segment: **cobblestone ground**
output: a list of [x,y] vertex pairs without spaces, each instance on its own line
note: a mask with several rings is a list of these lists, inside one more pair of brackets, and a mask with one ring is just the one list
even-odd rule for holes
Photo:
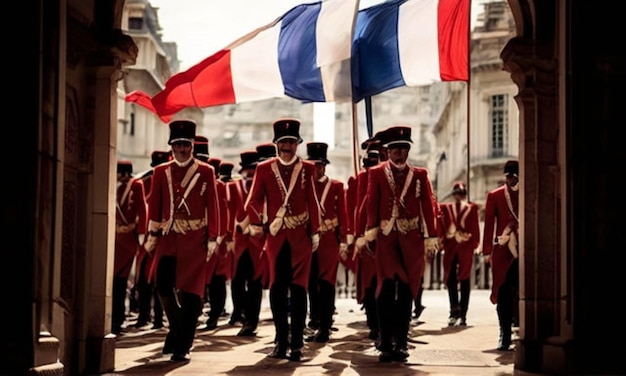
[[[496,350],[498,330],[495,306],[489,302],[489,290],[472,290],[466,327],[447,325],[448,307],[446,290],[425,290],[422,302],[426,307],[418,321],[414,321],[411,329],[409,343],[410,357],[406,363],[379,363],[378,353],[368,335],[364,313],[354,299],[344,297],[337,299],[334,331],[329,342],[321,344],[309,342],[305,345],[303,362],[271,359],[266,356],[273,350],[274,330],[266,293],[264,298],[260,324],[256,337],[238,337],[239,325],[229,327],[228,316],[224,316],[215,330],[197,332],[190,361],[186,363],[170,362],[169,357],[161,354],[163,342],[167,329],[151,330],[149,324],[146,328],[136,329],[127,328],[117,339],[115,369],[110,375],[330,375],[379,375],[383,374],[408,375],[513,375],[514,352],[501,352]],[[127,325],[132,325],[134,319],[130,316]],[[205,320],[201,316],[199,324]]]

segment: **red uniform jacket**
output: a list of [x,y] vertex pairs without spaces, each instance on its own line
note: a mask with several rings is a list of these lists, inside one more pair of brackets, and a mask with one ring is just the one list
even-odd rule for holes
[[[355,219],[357,204],[357,188],[358,182],[356,176],[351,176],[348,180],[347,186],[345,190],[345,198],[347,218],[347,234],[353,235],[356,240],[355,227]],[[355,273],[356,271],[356,261],[353,257],[355,242],[349,245],[349,250],[346,259],[340,259],[340,262],[348,269]]]
[[214,253],[207,263],[206,280],[207,285],[210,282],[214,275],[223,276],[229,279],[232,277],[232,253],[227,250],[227,242],[232,241],[232,234],[233,222],[231,221],[232,215],[229,199],[230,194],[227,188],[227,183],[217,179],[216,183],[217,187],[219,210],[220,215],[218,220],[219,224],[218,236],[220,241]]
[[346,243],[347,231],[347,215],[344,194],[344,187],[342,182],[324,176],[323,178],[315,181],[315,186],[316,194],[320,203],[321,212],[320,233],[320,243],[317,250],[317,254],[319,265],[319,278],[325,280],[334,286],[336,282],[338,264],[339,262],[339,247],[340,243]]
[[263,249],[265,241],[265,234],[255,237],[250,236],[249,229],[249,217],[245,210],[245,203],[247,199],[251,184],[242,179],[233,182],[231,186],[232,191],[231,200],[233,204],[234,229],[233,235],[234,243],[233,266],[234,264],[233,277],[237,272],[237,266],[240,258],[246,249],[248,251],[252,260],[254,270],[253,279],[255,280],[260,278],[266,285],[269,273],[266,255]]
[[[135,265],[136,269],[135,278],[135,283],[137,283],[137,279],[141,272],[146,278],[149,274],[152,266],[153,257],[147,254],[146,250],[143,246],[139,246],[136,257]],[[151,170],[141,178],[144,186],[144,192],[146,205],[146,214],[150,195],[152,179],[153,175],[153,171]],[[141,271],[137,268],[140,268],[143,262],[143,261],[147,256],[148,258],[147,262],[144,265]],[[145,228],[145,234],[148,231],[147,226],[148,221],[147,218],[147,214],[146,215]]]
[[[396,275],[401,281],[408,284],[415,300],[421,286],[421,279],[423,275],[425,265],[424,250],[424,239],[428,237],[436,237],[436,221],[432,187],[426,169],[412,166],[407,166],[401,170],[392,165],[390,160],[370,168],[369,172],[367,196],[367,222],[368,228],[379,227],[378,234],[376,239],[377,295],[381,290],[384,279],[394,279]],[[389,234],[384,235],[386,223],[394,223]],[[406,227],[404,234],[399,230],[400,226]],[[394,220],[392,213],[397,210],[397,214]]]
[[140,246],[138,239],[138,235],[142,235],[146,233],[147,214],[146,204],[143,184],[141,180],[131,178],[128,182],[122,184],[117,188],[116,211],[116,228],[115,247],[114,276],[121,278],[127,278],[129,277],[133,262]]
[[[497,291],[504,281],[508,268],[515,257],[510,251],[507,244],[498,245],[498,238],[503,235],[507,228],[514,233],[517,238],[518,226],[518,221],[519,191],[513,191],[504,185],[489,192],[486,199],[485,209],[483,245],[482,253],[485,255],[491,255],[492,289],[490,297],[491,302],[497,304]],[[510,199],[510,205],[506,192],[508,192]]]
[[217,239],[219,228],[219,211],[214,167],[195,159],[185,167],[178,166],[174,161],[154,167],[152,189],[148,206],[150,221],[148,227],[151,231],[158,229],[163,233],[159,239],[155,251],[155,261],[151,274],[154,274],[154,267],[162,256],[176,256],[176,288],[204,297],[206,275],[206,258],[208,241]]
[[[376,286],[372,286],[376,279],[376,261],[373,253],[365,250],[361,250],[356,261],[356,276],[357,302],[361,304],[365,296],[367,288]],[[367,225],[366,200],[369,171],[369,167],[361,169],[357,175],[357,194],[356,209],[354,212],[354,224],[355,238],[363,236]]]
[[478,248],[480,241],[480,234],[478,212],[478,208],[476,204],[466,201],[449,203],[440,203],[441,216],[440,227],[439,231],[443,246],[444,254],[443,262],[444,272],[444,281],[448,280],[454,258],[458,257],[458,269],[457,274],[459,281],[470,278],[473,261],[474,250]]
[[301,286],[307,289],[311,260],[312,251],[311,234],[319,232],[319,208],[313,184],[315,172],[315,167],[313,163],[299,158],[289,166],[284,166],[277,157],[262,162],[257,165],[251,190],[245,207],[252,224],[262,225],[263,221],[264,206],[267,201],[267,215],[270,226],[274,221],[279,210],[284,204],[284,199],[289,189],[294,169],[300,168],[300,172],[294,178],[295,184],[287,203],[287,210],[285,214],[285,221],[293,221],[306,220],[304,224],[291,228],[283,227],[274,235],[268,232],[266,242],[270,273],[269,284],[272,285],[275,279],[275,262],[278,254],[284,242],[288,242],[291,248],[291,261],[293,273],[293,283]]

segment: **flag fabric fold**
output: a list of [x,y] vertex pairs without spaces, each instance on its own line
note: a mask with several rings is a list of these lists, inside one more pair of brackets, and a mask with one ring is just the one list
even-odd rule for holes
[[166,83],[164,89],[152,97],[142,91],[133,91],[126,96],[126,101],[137,103],[158,115],[163,122],[168,122],[174,114],[187,107],[207,107],[288,96],[306,102],[329,102],[351,98],[350,55],[354,22],[358,8],[358,0],[326,0],[317,2],[297,5],[276,20],[245,35],[228,46],[185,71],[172,76]]
[[469,76],[468,70],[469,16],[470,0],[397,0],[382,3],[359,11],[354,31],[351,69],[352,73],[353,101],[357,102],[366,97],[375,95],[400,86],[421,86],[443,81],[467,81]]
[[187,107],[205,107],[246,102],[287,96],[305,102],[356,102],[400,86],[420,86],[442,81],[467,81],[469,77],[469,22],[470,0],[390,0],[359,11],[359,0],[325,0],[296,6],[274,21],[251,32],[187,70],[171,77],[166,83],[164,89],[152,97],[141,91],[130,92],[126,97],[126,101],[138,104],[157,114],[163,122],[168,122],[175,113]]

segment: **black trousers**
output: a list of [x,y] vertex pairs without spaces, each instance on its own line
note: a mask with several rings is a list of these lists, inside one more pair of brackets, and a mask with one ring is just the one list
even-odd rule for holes
[[186,355],[191,349],[195,335],[197,321],[202,309],[202,300],[200,296],[191,293],[178,291],[175,288],[176,272],[176,258],[171,256],[163,256],[157,265],[156,286],[161,302],[169,323],[169,330],[164,343],[163,353],[172,353],[176,355]]
[[390,352],[396,349],[402,349],[406,350],[411,317],[411,310],[413,302],[409,285],[398,280],[385,279],[380,293],[377,297],[378,320],[380,335],[380,341],[379,350],[385,352]]
[[262,299],[262,283],[261,278],[254,279],[255,270],[249,250],[245,250],[239,259],[231,283],[231,296],[233,304],[233,311],[230,318],[237,319],[241,316],[244,320],[244,324],[254,328],[258,325]]
[[[469,278],[459,281],[457,276],[458,258],[456,255],[452,262],[451,266],[446,283],[448,293],[450,308],[450,317],[465,318],[468,310],[469,300],[470,295],[471,283]],[[460,286],[460,298],[459,295],[459,284]]]
[[312,255],[311,269],[309,278],[308,291],[310,308],[309,309],[309,316],[310,320],[318,324],[321,331],[330,332],[333,321],[333,316],[335,309],[336,286],[328,282],[319,277],[319,260],[317,252]]
[[516,257],[510,265],[506,275],[505,280],[498,290],[496,307],[500,328],[504,335],[510,336],[512,323],[517,321],[517,317],[519,296],[519,261]]
[[276,261],[275,269],[276,273],[274,282],[270,287],[269,299],[276,333],[275,341],[278,346],[284,349],[290,346],[292,351],[302,350],[304,343],[304,332],[307,310],[307,293],[305,288],[292,283],[293,278],[293,274],[291,266],[291,250],[288,242],[284,242]]
[[115,276],[113,279],[112,302],[112,327],[111,329],[113,333],[119,333],[123,324],[125,320],[126,310],[127,284],[127,278],[122,278]]
[[152,310],[154,314],[154,323],[158,323],[162,324],[163,320],[163,310],[154,283],[149,283],[147,277],[145,274],[146,264],[150,261],[149,256],[145,256],[138,268],[139,272],[137,278],[136,288],[138,296],[138,303],[139,313],[137,321],[140,323],[145,323],[150,322],[151,316]]

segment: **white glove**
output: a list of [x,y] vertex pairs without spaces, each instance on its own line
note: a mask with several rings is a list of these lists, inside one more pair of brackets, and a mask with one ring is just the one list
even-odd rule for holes
[[216,241],[218,245],[221,245],[225,237],[224,235],[221,235],[217,236],[217,237]]
[[226,244],[226,248],[227,252],[233,252],[234,250],[234,242],[232,241],[227,241]]
[[212,256],[214,254],[217,247],[217,241],[213,240],[214,241],[210,240],[208,243],[206,261],[208,261]]
[[424,240],[425,252],[426,256],[431,257],[433,257],[439,249],[439,241],[437,237],[430,237],[432,238],[427,238]]
[[362,236],[356,239],[355,248],[360,250],[362,248],[366,246],[367,241],[365,237],[366,236]]
[[366,241],[367,240],[369,242],[376,240],[378,233],[379,229],[378,227],[374,227],[367,230],[364,235]]
[[249,231],[250,235],[255,237],[260,235],[263,234],[263,227],[258,225],[251,225],[253,224],[249,225]]
[[155,248],[158,241],[158,237],[153,235],[148,235],[146,242],[144,243],[144,247],[147,252],[147,253],[151,253]]
[[348,259],[347,258],[348,246],[348,244],[344,243],[340,243],[339,250],[341,259],[344,260]]
[[143,245],[144,243],[145,238],[145,234],[138,234],[138,243],[139,245]]
[[353,244],[355,240],[355,238],[353,234],[348,234],[347,237],[347,244],[348,246]]
[[317,233],[312,235],[312,251],[314,252],[318,249],[320,240],[320,235]]

